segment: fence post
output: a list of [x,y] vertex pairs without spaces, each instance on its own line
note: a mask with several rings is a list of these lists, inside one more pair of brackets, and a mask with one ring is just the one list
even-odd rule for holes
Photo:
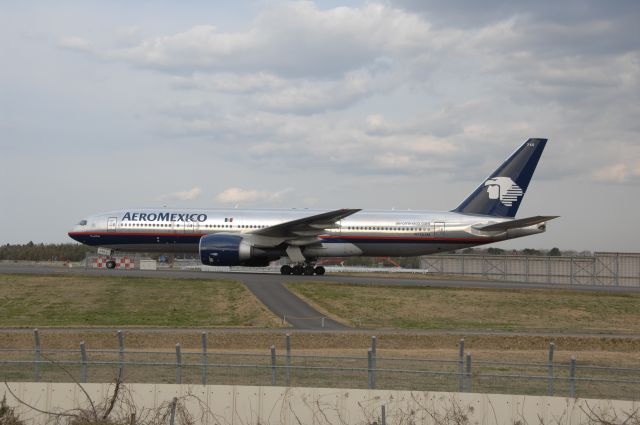
[[286,386],[288,387],[290,386],[291,372],[291,336],[288,332],[286,335],[286,369]]
[[553,361],[555,345],[552,341],[549,345],[548,362],[548,383],[547,396],[553,396],[554,392]]
[[367,368],[368,374],[368,389],[372,389],[372,352],[370,348],[369,348],[367,352],[368,360],[368,364]]
[[472,360],[471,353],[470,353],[466,355],[466,369],[467,387],[466,392],[472,392]]
[[461,263],[461,275],[465,275],[465,262],[464,260],[465,258],[463,254],[461,257],[460,255]]
[[459,392],[464,392],[465,387],[464,382],[465,379],[464,374],[464,338],[461,338],[459,344],[459,387],[458,385]]
[[321,328],[324,328],[325,326],[325,319],[324,315],[321,319]]
[[81,383],[86,383],[87,381],[87,355],[86,351],[85,342],[81,340],[80,344],[81,360]]
[[201,384],[206,386],[207,382],[207,366],[208,362],[207,347],[207,333],[202,331],[201,341],[202,339],[202,359],[201,380]]
[[122,380],[124,376],[124,368],[125,356],[124,335],[122,331],[123,330],[119,330],[118,329],[117,334],[119,345],[119,379]]
[[271,348],[271,372],[272,370],[271,377],[271,385],[274,386],[276,385],[276,349],[274,345],[272,345]]
[[386,425],[386,410],[385,405],[382,405],[381,408],[381,425]]
[[371,340],[371,367],[372,371],[371,376],[371,388],[374,389],[376,388],[376,378],[377,358],[377,354],[376,350],[377,342],[377,337],[372,335]]
[[569,374],[569,397],[571,398],[575,398],[575,384],[576,362],[576,357],[572,355],[571,360]]
[[508,279],[508,266],[509,262],[507,257],[505,256],[502,258],[504,259],[503,270],[503,280],[507,281]]
[[618,286],[619,286],[619,253],[616,253],[615,258],[615,285]]
[[525,281],[528,282],[530,281],[529,262],[529,257],[525,255]]
[[35,382],[40,382],[40,371],[41,351],[41,347],[39,334],[39,330],[37,328],[33,330],[35,343],[34,358],[34,378]]
[[175,425],[175,416],[177,404],[177,397],[174,397],[171,404],[170,424],[171,425]]
[[572,255],[570,258],[570,283],[573,284],[574,282],[574,258]]
[[177,343],[175,347],[176,353],[176,384],[181,384],[181,372],[182,364],[181,347],[179,343]]

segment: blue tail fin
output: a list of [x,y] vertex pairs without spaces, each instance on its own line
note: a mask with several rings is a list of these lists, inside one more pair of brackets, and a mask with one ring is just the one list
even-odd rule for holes
[[532,138],[528,140],[521,146],[468,197],[453,211],[461,213],[488,215],[502,217],[515,217],[547,141],[547,139]]

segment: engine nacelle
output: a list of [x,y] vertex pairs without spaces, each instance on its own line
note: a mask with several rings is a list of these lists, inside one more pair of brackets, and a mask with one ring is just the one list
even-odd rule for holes
[[259,248],[254,247],[251,243],[241,236],[233,234],[220,234],[205,235],[200,239],[199,248],[200,257],[202,264],[214,266],[243,266],[266,267],[274,258],[267,252]]

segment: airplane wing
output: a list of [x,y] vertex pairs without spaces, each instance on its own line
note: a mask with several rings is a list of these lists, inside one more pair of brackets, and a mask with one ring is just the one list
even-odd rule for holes
[[311,239],[315,240],[317,236],[321,234],[327,229],[333,228],[337,227],[337,222],[344,218],[356,213],[361,209],[340,209],[278,224],[270,227],[255,230],[248,234],[281,238],[293,240],[300,239]]
[[560,217],[558,216],[536,216],[527,218],[518,219],[497,223],[481,226],[473,226],[475,229],[485,231],[504,231],[509,229],[527,227],[536,224],[548,221]]

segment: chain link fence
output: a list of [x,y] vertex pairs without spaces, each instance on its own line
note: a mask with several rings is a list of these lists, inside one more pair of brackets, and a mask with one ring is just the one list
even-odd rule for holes
[[470,254],[448,255],[434,255],[421,257],[421,267],[435,274],[467,276],[485,279],[522,282],[565,284],[569,285],[640,286],[640,253],[616,253],[596,252],[593,256],[585,257],[538,256],[518,255],[480,255]]
[[458,356],[451,358],[419,358],[386,356],[378,352],[375,337],[371,337],[371,346],[360,355],[310,355],[293,353],[291,335],[286,335],[283,352],[272,346],[260,352],[220,352],[207,350],[207,333],[202,333],[201,348],[184,350],[178,343],[172,351],[146,351],[125,349],[123,332],[117,331],[119,348],[114,350],[90,349],[84,342],[80,342],[77,349],[47,349],[40,345],[39,331],[34,330],[34,347],[27,349],[0,348],[1,378],[10,382],[28,381],[43,382],[110,382],[119,376],[127,382],[281,386],[338,388],[367,388],[420,391],[464,392],[559,396],[629,400],[640,400],[640,369],[584,364],[572,357],[570,362],[554,361],[555,344],[551,343],[547,355],[538,362],[524,362],[484,359],[475,359],[465,350],[463,338],[458,345]]
[[[619,253],[597,252],[592,256],[571,256],[490,255],[478,254],[447,254],[422,256],[420,269],[384,268],[330,266],[326,267],[328,273],[337,272],[401,272],[422,274],[464,276],[469,278],[522,282],[559,284],[640,287],[640,253]],[[218,267],[204,266],[196,259],[186,258],[182,259],[176,258],[166,262],[149,261],[154,263],[153,269],[172,270],[199,270],[223,272],[279,272],[279,266],[262,268],[242,267]],[[144,254],[129,254],[121,253],[116,256],[116,268],[140,268],[146,257]],[[105,268],[106,257],[87,255],[82,264],[87,268]]]

